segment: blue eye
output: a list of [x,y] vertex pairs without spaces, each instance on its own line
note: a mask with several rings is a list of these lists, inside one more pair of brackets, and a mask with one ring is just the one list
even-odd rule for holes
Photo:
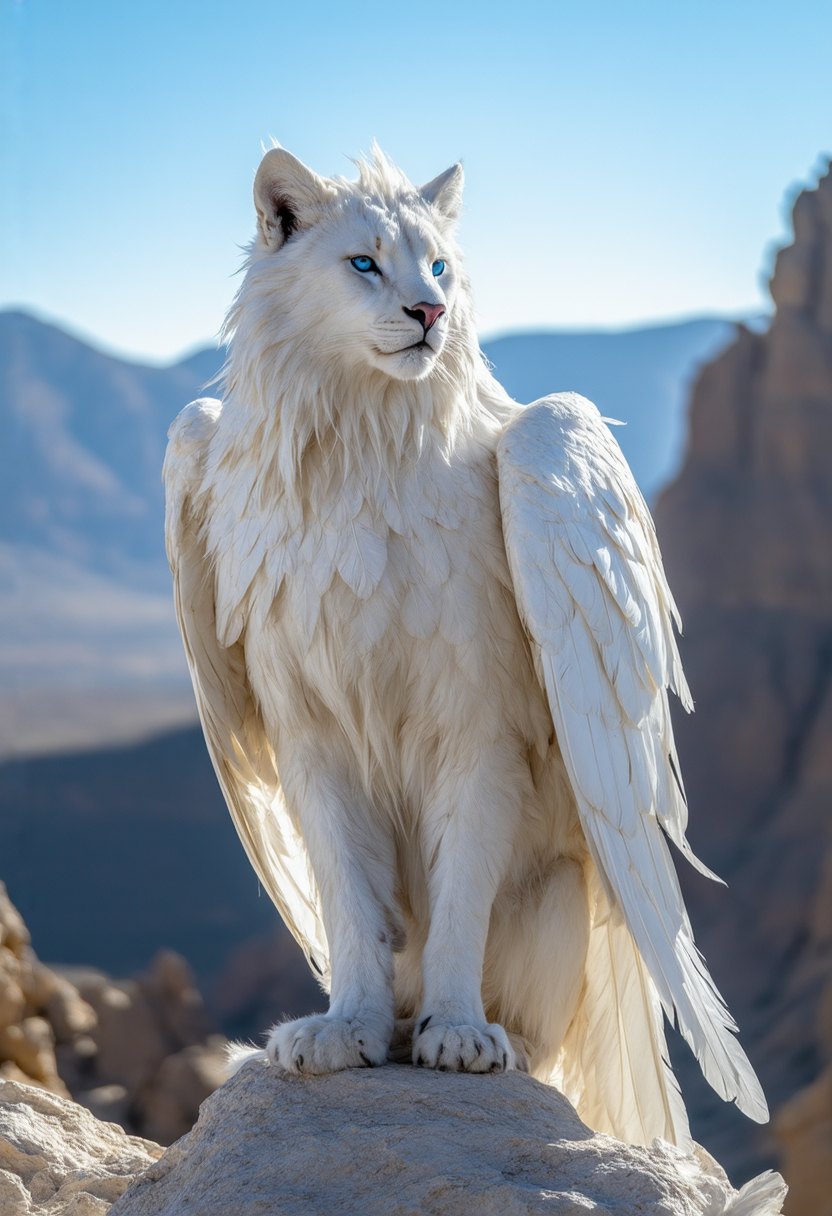
[[442,260],[436,260],[432,265],[432,274],[436,277],[440,276],[445,271],[445,262]]
[[353,267],[362,273],[366,273],[372,271],[380,272],[372,258],[363,255],[351,258],[350,261]]

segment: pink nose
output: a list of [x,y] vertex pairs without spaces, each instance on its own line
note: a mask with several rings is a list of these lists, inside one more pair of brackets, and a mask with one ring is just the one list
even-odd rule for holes
[[417,320],[422,324],[425,334],[429,331],[440,316],[444,314],[445,310],[444,306],[440,304],[431,304],[424,302],[420,302],[412,309],[404,308],[405,313]]

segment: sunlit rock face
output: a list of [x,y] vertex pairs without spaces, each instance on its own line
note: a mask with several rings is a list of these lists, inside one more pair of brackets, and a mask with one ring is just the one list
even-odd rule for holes
[[324,1213],[365,1216],[431,1213],[435,1216],[493,1216],[598,1212],[598,1216],[628,1216],[636,1212],[681,1216],[778,1216],[786,1189],[776,1174],[758,1176],[738,1196],[718,1164],[701,1150],[692,1158],[658,1139],[649,1149],[627,1145],[586,1128],[559,1092],[519,1072],[490,1076],[443,1073],[400,1065],[352,1070],[325,1077],[293,1077],[265,1065],[249,1064],[202,1105],[197,1126],[134,1182],[112,1209],[113,1216],[168,1216],[197,1210],[201,1216],[257,1216],[268,1211],[314,1216]]
[[[688,899],[698,940],[741,1026],[744,1041],[775,1110],[823,1072],[824,1051],[816,1029],[820,994],[830,970],[830,938],[818,929],[817,907],[832,818],[832,175],[827,174],[815,189],[801,193],[794,206],[794,243],[779,253],[770,289],[777,311],[766,334],[741,329],[734,344],[703,370],[692,396],[688,453],[679,477],[660,499],[655,515],[668,573],[684,618],[683,656],[697,708],[696,716],[677,725],[691,808],[691,841],[701,856],[730,882],[728,893],[688,879]],[[694,1101],[694,1133],[707,1144],[719,1143],[725,1166],[749,1173],[772,1151],[772,1141],[703,1097]]]

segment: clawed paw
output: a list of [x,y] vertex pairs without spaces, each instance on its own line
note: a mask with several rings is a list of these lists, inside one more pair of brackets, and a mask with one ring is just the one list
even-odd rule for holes
[[385,1063],[387,1056],[387,1041],[359,1020],[316,1015],[276,1025],[269,1033],[267,1051],[270,1062],[290,1073],[320,1075],[357,1067],[372,1067]]
[[516,1052],[500,1024],[466,1025],[448,1025],[426,1016],[417,1024],[414,1035],[412,1059],[415,1066],[434,1068],[440,1071],[462,1071],[478,1073],[501,1072],[517,1069],[528,1070],[525,1059]]

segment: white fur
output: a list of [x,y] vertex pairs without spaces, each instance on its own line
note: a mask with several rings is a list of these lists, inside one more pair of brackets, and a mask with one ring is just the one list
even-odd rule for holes
[[[610,551],[645,544],[641,517],[630,519],[603,467],[523,468],[528,425],[545,425],[511,401],[487,371],[477,346],[469,290],[452,232],[463,180],[458,165],[418,191],[379,153],[359,166],[358,182],[319,178],[282,148],[267,153],[254,185],[259,229],[226,331],[232,342],[223,402],[196,402],[173,424],[167,464],[168,540],[180,621],[211,755],[244,845],[269,892],[332,994],[329,1014],[278,1024],[269,1036],[268,1057],[288,1070],[317,1073],[385,1062],[396,1018],[414,1019],[413,1060],[424,1066],[482,1072],[523,1066],[562,1085],[595,1127],[647,1144],[657,1135],[687,1146],[687,1122],[666,1058],[657,991],[631,935],[646,949],[624,897],[635,855],[609,863],[610,829],[623,850],[641,822],[660,819],[684,848],[684,822],[655,765],[670,731],[662,685],[674,679],[678,658],[653,558],[630,559],[628,588],[581,546],[586,540],[522,496],[563,489],[569,513],[608,496]],[[552,713],[572,732],[571,705],[593,722],[595,687],[609,711],[602,728],[620,751],[627,729],[645,738],[643,807],[631,792],[611,829],[595,828],[633,777],[574,762],[575,740],[555,737]],[[594,406],[558,406],[561,432],[542,435],[541,444],[599,443]],[[668,635],[618,625],[613,676],[600,667],[607,619],[632,620],[641,603]],[[658,870],[653,837],[641,857],[671,918],[686,917]],[[596,629],[587,603],[602,568],[612,587]],[[426,335],[411,313],[419,303],[445,306],[445,313]],[[547,650],[559,620],[576,652],[567,664]],[[641,726],[624,712],[648,687],[648,714]],[[549,549],[563,527],[567,573],[554,567]],[[361,274],[349,260],[372,257],[381,273]],[[665,1005],[679,1004],[673,972]],[[588,559],[593,576],[574,573]],[[571,629],[583,611],[590,625]]]

